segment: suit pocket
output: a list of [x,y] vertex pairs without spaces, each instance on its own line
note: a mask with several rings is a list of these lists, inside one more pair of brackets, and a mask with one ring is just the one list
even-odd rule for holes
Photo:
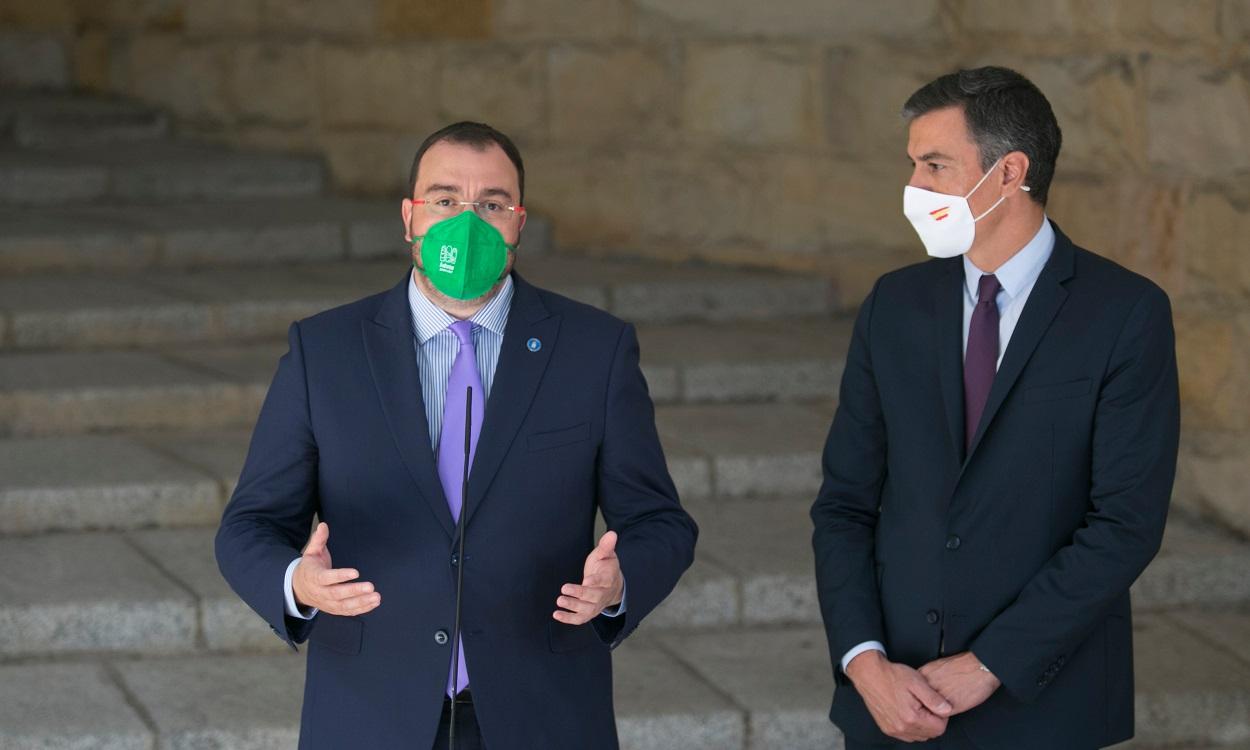
[[1091,381],[1086,379],[1062,383],[1036,386],[1026,389],[1021,396],[1025,402],[1040,402],[1080,397],[1089,394]]
[[603,645],[598,635],[591,624],[575,626],[553,621],[548,626],[549,645],[552,652],[559,653],[568,652],[583,649],[598,644]]
[[319,613],[309,637],[310,642],[331,650],[350,655],[359,654],[362,648],[363,634],[363,622],[355,618],[343,617]]
[[546,450],[570,444],[588,440],[590,436],[590,423],[586,422],[572,427],[530,435],[528,439],[528,450],[532,452]]

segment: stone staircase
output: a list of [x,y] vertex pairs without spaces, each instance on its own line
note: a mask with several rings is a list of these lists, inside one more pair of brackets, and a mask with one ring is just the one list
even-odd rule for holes
[[[295,746],[303,667],[224,584],[213,560],[212,535],[239,471],[252,425],[292,319],[389,287],[406,271],[396,203],[334,197],[317,159],[227,150],[175,140],[164,115],[133,103],[54,95],[4,95],[0,101],[0,571],[0,748],[271,748]],[[825,716],[833,682],[815,598],[807,510],[819,483],[819,455],[832,413],[849,324],[828,280],[552,255],[547,226],[531,219],[518,268],[531,280],[638,322],[644,362],[672,471],[683,498],[703,529],[696,562],[673,595],[620,650],[615,661],[620,735],[625,748],[747,750],[838,747],[841,741]],[[1161,555],[1137,585],[1138,737],[1132,747],[1250,748],[1250,544],[1175,516]]]

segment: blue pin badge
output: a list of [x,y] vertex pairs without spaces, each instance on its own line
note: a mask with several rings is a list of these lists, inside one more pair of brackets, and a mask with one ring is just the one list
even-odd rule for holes
[[530,338],[527,342],[527,348],[530,352],[535,353],[541,350],[542,346],[542,342],[537,338]]

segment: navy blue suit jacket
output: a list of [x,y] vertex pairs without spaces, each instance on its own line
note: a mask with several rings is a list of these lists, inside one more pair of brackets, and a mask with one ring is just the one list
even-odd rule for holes
[[861,641],[881,640],[890,660],[918,667],[939,657],[971,650],[1004,684],[986,703],[950,720],[948,734],[973,740],[977,748],[1097,748],[1129,738],[1133,731],[1133,673],[1129,588],[1160,546],[1175,471],[1179,423],[1178,389],[1171,312],[1166,294],[1149,281],[1078,247],[1058,230],[1054,250],[1031,293],[1001,363],[971,447],[965,456],[962,369],[962,259],[934,260],[883,276],[865,302],[855,325],[838,406],[825,450],[823,486],[812,511],[818,590],[837,682],[830,718],[849,736],[862,742],[888,742],[836,662]]
[[[239,484],[225,512],[215,543],[220,569],[234,590],[291,645],[309,639],[300,748],[429,748],[435,739],[450,663],[454,605],[453,523],[436,469],[420,387],[405,277],[394,289],[292,324],[289,352],[282,357],[259,418]],[[680,506],[658,439],[633,327],[602,312],[534,287],[515,275],[515,293],[469,484],[462,626],[477,716],[490,748],[616,748],[610,651],[668,594],[691,562],[698,528]],[[314,513],[329,524],[334,566],[355,568],[383,595],[380,607],[356,618],[319,614],[311,623],[285,616],[282,586],[285,569],[307,540]],[[581,581],[584,560],[594,546],[595,515],[599,509],[619,537],[617,552],[628,587],[627,613],[574,628],[551,618],[562,583]],[[536,353],[526,347],[531,337],[543,342]]]

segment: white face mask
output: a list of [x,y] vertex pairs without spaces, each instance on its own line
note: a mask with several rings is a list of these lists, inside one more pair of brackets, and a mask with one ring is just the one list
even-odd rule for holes
[[971,247],[975,237],[975,223],[994,210],[1006,198],[1005,194],[980,216],[973,216],[967,199],[977,190],[1000,163],[1001,158],[991,167],[965,196],[949,195],[910,186],[905,187],[903,212],[919,235],[929,255],[938,258],[950,258],[965,254]]

